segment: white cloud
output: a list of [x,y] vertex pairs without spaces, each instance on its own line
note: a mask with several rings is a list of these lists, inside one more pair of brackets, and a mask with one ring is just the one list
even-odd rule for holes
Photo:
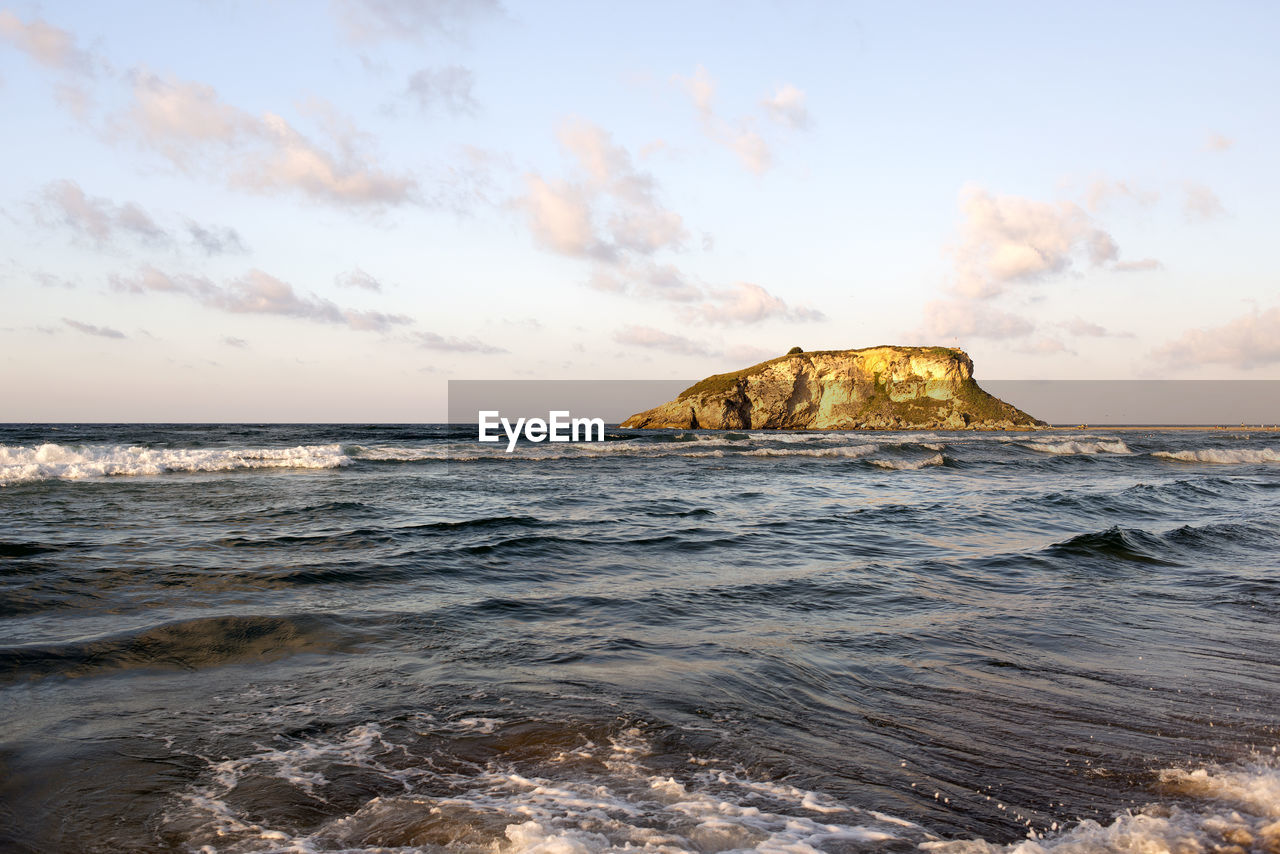
[[703,297],[703,290],[699,285],[690,281],[676,265],[657,263],[647,258],[614,265],[598,265],[593,271],[587,282],[590,288],[611,293],[626,294],[673,302],[693,302]]
[[[685,90],[697,110],[704,134],[710,139],[734,152],[747,170],[759,176],[773,166],[773,153],[765,139],[754,129],[755,117],[747,116],[735,121],[727,121],[716,112],[714,104],[717,84],[705,67],[698,64],[691,76],[673,75],[672,81]],[[805,105],[805,93],[788,83],[761,101],[761,105],[765,116],[785,126],[795,129],[807,127],[811,120]]]
[[658,350],[679,355],[693,355],[704,356],[712,354],[710,350],[692,339],[659,330],[651,327],[630,325],[618,330],[613,337],[616,342],[623,344]]
[[[691,236],[681,215],[663,206],[655,178],[637,168],[629,150],[615,143],[606,131],[588,122],[577,120],[565,123],[558,134],[561,145],[574,159],[574,172],[569,179],[550,179],[538,174],[526,175],[526,193],[514,202],[525,214],[536,243],[559,254],[591,261],[592,267],[587,286],[600,291],[679,303],[703,302],[685,315],[714,323],[753,323],[772,316],[794,321],[821,319],[822,315],[813,309],[792,308],[756,284],[740,283],[723,290],[709,290],[671,263],[660,260],[662,253],[685,250]],[[710,88],[701,93],[709,100]]]
[[1062,329],[1070,335],[1078,337],[1101,337],[1130,338],[1134,337],[1133,333],[1127,332],[1114,332],[1096,323],[1076,317],[1071,320],[1058,323],[1057,326]]
[[754,324],[764,320],[777,318],[793,321],[813,321],[825,319],[822,313],[809,308],[791,308],[781,299],[760,286],[752,283],[740,282],[729,288],[710,291],[710,299],[695,310],[694,317],[711,324]]
[[762,103],[769,115],[775,122],[793,129],[807,129],[812,122],[806,106],[806,94],[795,86],[787,84],[778,88],[773,95],[765,98]]
[[934,300],[925,305],[923,324],[916,334],[923,340],[933,343],[948,339],[974,339],[978,338],[1005,339],[1022,337],[1031,333],[1035,327],[1028,319],[970,300]]
[[526,195],[517,201],[526,212],[534,238],[545,247],[561,254],[585,257],[609,257],[609,250],[596,235],[592,219],[591,194],[583,188],[562,180],[547,181],[537,174],[526,175]]
[[[106,198],[90,196],[73,180],[57,180],[44,185],[33,209],[33,219],[42,224],[66,227],[78,236],[88,238],[99,246],[105,246],[120,236],[129,236],[152,245],[173,245],[177,240],[173,231],[158,224],[152,215],[135,202],[116,203]],[[185,228],[193,245],[208,255],[214,255],[247,251],[239,234],[233,228],[202,224],[187,218]]]
[[495,354],[509,352],[505,349],[490,345],[473,338],[462,339],[450,336],[446,337],[433,332],[420,331],[412,334],[415,341],[421,348],[449,352],[466,352],[482,354]]
[[1156,271],[1164,269],[1164,265],[1159,260],[1152,258],[1146,258],[1132,261],[1119,261],[1112,265],[1111,269],[1117,272],[1145,272]]
[[698,65],[691,76],[686,78],[675,74],[672,79],[686,90],[703,120],[711,121],[715,118],[714,105],[714,100],[717,84],[704,66]]
[[69,179],[48,183],[42,190],[36,212],[37,218],[44,222],[51,222],[68,227],[75,233],[89,238],[98,244],[105,244],[121,232],[152,242],[165,242],[170,237],[136,202],[117,205],[106,199],[87,196],[79,185]]
[[1057,338],[1047,337],[1041,337],[1025,346],[1018,348],[1018,352],[1033,355],[1075,354],[1064,342]]
[[503,6],[496,0],[332,0],[332,7],[346,35],[354,42],[374,42],[386,39],[418,39],[428,32],[452,38],[460,37],[471,20],[500,12]]
[[1224,216],[1226,212],[1217,196],[1211,189],[1203,185],[1189,182],[1184,185],[1185,193],[1184,212],[1188,220],[1195,221],[1207,221]]
[[971,298],[988,298],[998,295],[1014,284],[1035,282],[1069,271],[1081,257],[1094,267],[1116,262],[1120,251],[1111,236],[1097,225],[1084,210],[1072,202],[1046,203],[1010,195],[994,196],[982,188],[970,187],[961,192],[961,209],[964,217],[960,243],[956,250],[956,292]]
[[35,18],[26,23],[8,10],[0,10],[0,37],[41,65],[53,70],[92,74],[96,63],[89,53],[77,47],[75,37],[67,31]]
[[1160,193],[1124,180],[1113,180],[1102,176],[1094,179],[1086,190],[1084,196],[1086,206],[1088,210],[1095,213],[1119,200],[1129,201],[1143,207],[1149,207],[1159,201]]
[[752,345],[733,345],[725,349],[724,354],[726,358],[734,363],[752,365],[782,355],[777,351],[764,347]]
[[186,275],[170,275],[148,265],[131,277],[111,276],[111,286],[117,290],[138,293],[150,291],[186,295],[209,307],[232,313],[277,315],[345,326],[354,330],[384,332],[395,326],[413,323],[408,316],[344,308],[316,295],[299,295],[290,284],[257,269],[253,269],[222,287],[203,277]]
[[63,318],[64,323],[70,327],[85,334],[97,337],[102,337],[114,339],[123,339],[127,337],[124,333],[113,328],[98,326],[81,322],[68,318]]
[[1210,133],[1207,138],[1204,148],[1208,151],[1215,152],[1222,152],[1231,148],[1234,144],[1234,140],[1218,133]]
[[336,277],[334,282],[340,287],[362,289],[377,292],[382,292],[382,285],[376,278],[359,268],[355,268]]
[[567,255],[613,261],[650,256],[663,249],[680,249],[689,237],[681,217],[658,202],[653,177],[636,169],[629,151],[613,142],[610,135],[597,126],[580,120],[564,124],[559,133],[560,144],[574,157],[578,174],[574,180],[546,179],[537,174],[526,175],[526,194],[516,202],[526,212],[534,238],[548,249]]
[[1185,367],[1200,365],[1222,365],[1244,369],[1280,364],[1280,306],[1262,311],[1255,310],[1217,327],[1187,330],[1182,336],[1158,349],[1153,354],[1155,362],[1160,366]]
[[418,184],[410,175],[388,172],[360,149],[366,138],[321,101],[305,105],[330,138],[332,149],[321,147],[296,129],[284,118],[268,111],[257,117],[223,101],[213,87],[204,84],[163,78],[142,70],[133,74],[133,108],[115,120],[115,127],[167,157],[183,170],[203,168],[228,176],[228,184],[255,192],[291,191],[341,206],[379,207],[416,201]]
[[189,219],[185,224],[194,244],[207,255],[236,254],[246,253],[248,249],[238,232],[234,228],[209,225],[202,225]]
[[471,70],[461,66],[449,66],[441,68],[423,68],[415,72],[409,77],[405,94],[416,102],[421,110],[426,111],[438,106],[455,115],[473,115],[477,110],[477,104],[472,93],[475,82],[475,75]]

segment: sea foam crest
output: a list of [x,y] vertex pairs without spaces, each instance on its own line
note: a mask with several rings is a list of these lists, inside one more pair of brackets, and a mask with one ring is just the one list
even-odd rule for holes
[[1280,462],[1280,452],[1268,448],[1258,449],[1240,449],[1206,448],[1206,449],[1154,452],[1151,456],[1185,462],[1196,462],[1220,464],[1231,464]]
[[878,467],[891,470],[916,470],[945,464],[945,457],[939,452],[927,458],[910,460],[902,459],[873,459],[868,462]]
[[1136,852],[1274,852],[1280,849],[1280,769],[1268,764],[1258,763],[1241,767],[1227,768],[1216,766],[1195,769],[1164,769],[1157,774],[1162,791],[1198,802],[1189,807],[1154,804],[1118,816],[1107,825],[1087,819],[1065,829],[1044,834],[1032,832],[1027,840],[1002,846],[982,840],[928,841],[918,847],[943,854],[1132,854]]
[[[164,818],[170,832],[181,835],[190,850],[228,852],[305,851],[463,851],[509,854],[601,854],[629,849],[670,853],[723,851],[813,852],[855,844],[866,847],[926,837],[918,826],[898,818],[845,806],[832,798],[794,786],[753,779],[723,768],[695,762],[690,773],[658,773],[644,765],[651,748],[637,729],[617,733],[605,746],[587,742],[545,759],[538,769],[521,770],[501,761],[455,774],[426,762],[417,765],[375,724],[365,724],[333,739],[304,740],[288,748],[266,748],[243,758],[211,762],[204,782],[190,789]],[[325,770],[336,767],[347,777],[354,771],[382,779],[388,792],[306,831],[253,819],[242,811],[238,788],[252,789],[269,780],[291,786],[307,796],[324,800],[330,783]]]
[[207,472],[245,469],[288,468],[329,469],[349,464],[351,460],[338,444],[297,446],[289,448],[227,448],[193,449],[155,448],[118,445],[63,445],[48,443],[36,446],[0,446],[0,484],[55,479],[71,479],[123,475],[153,475],[168,472]]
[[1085,441],[1070,440],[1058,443],[1042,442],[1025,443],[1023,447],[1040,452],[1055,455],[1094,455],[1103,453],[1118,454],[1132,454],[1130,448],[1120,439],[1113,440]]

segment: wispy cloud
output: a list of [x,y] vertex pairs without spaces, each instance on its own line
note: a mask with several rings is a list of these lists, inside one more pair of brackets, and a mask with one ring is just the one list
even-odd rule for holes
[[1076,317],[1070,320],[1058,323],[1058,327],[1070,335],[1077,337],[1088,337],[1101,338],[1105,337],[1124,338],[1133,338],[1133,334],[1129,332],[1118,332],[1112,331],[1096,323]]
[[1146,258],[1142,259],[1129,261],[1119,261],[1112,265],[1111,269],[1117,272],[1127,273],[1130,272],[1145,272],[1156,271],[1164,269],[1164,265],[1159,260],[1152,258]]
[[115,339],[125,339],[127,336],[122,332],[113,328],[94,325],[63,317],[63,320],[66,325],[85,334],[93,336]]
[[0,38],[44,67],[54,70],[84,74],[93,74],[98,63],[92,54],[78,47],[74,36],[69,32],[37,18],[25,22],[9,10],[0,10]]
[[248,346],[248,342],[242,338],[231,336],[225,336],[220,340],[225,345],[237,348],[245,348]]
[[631,325],[618,330],[613,337],[616,342],[623,344],[658,350],[679,355],[694,355],[701,356],[712,355],[712,351],[703,345],[689,338],[662,331],[652,327]]
[[[704,66],[698,64],[690,76],[673,75],[672,82],[684,89],[696,109],[703,132],[708,138],[732,151],[747,170],[757,175],[765,174],[772,166],[775,159],[768,143],[756,129],[757,117],[749,114],[736,120],[727,120],[716,111],[715,100],[718,85]],[[760,105],[763,117],[792,130],[805,130],[812,124],[812,118],[807,108],[806,95],[802,90],[790,84],[783,84],[761,100]]]
[[1212,220],[1224,216],[1226,212],[1219,198],[1211,189],[1206,186],[1192,182],[1187,182],[1184,186],[1185,191],[1184,214],[1189,221],[1200,222]]
[[525,215],[533,239],[545,249],[591,263],[588,287],[606,292],[678,303],[701,303],[684,314],[718,324],[754,323],[771,316],[791,320],[821,319],[819,311],[792,307],[757,284],[739,283],[727,288],[707,288],[662,256],[685,251],[692,238],[682,216],[664,205],[654,176],[637,168],[630,152],[599,127],[579,119],[563,124],[558,135],[562,148],[573,157],[575,169],[569,178],[549,178],[537,173],[526,175],[526,192],[514,203]]
[[335,277],[335,283],[340,287],[366,290],[376,292],[382,292],[382,285],[376,278],[359,268],[355,268]]
[[1010,339],[1026,336],[1034,330],[1034,324],[1026,318],[972,300],[932,300],[925,305],[923,322],[916,334],[923,341],[933,343],[954,338],[961,339],[971,338]]
[[516,203],[525,211],[533,236],[543,246],[561,254],[605,261],[651,256],[662,249],[681,249],[689,237],[681,216],[661,205],[653,177],[637,169],[628,150],[614,143],[610,135],[597,126],[578,119],[562,125],[558,135],[561,146],[575,158],[578,173],[573,180],[547,179],[537,173],[526,175],[526,193]]
[[1234,144],[1234,140],[1227,137],[1219,133],[1210,133],[1207,138],[1204,147],[1205,151],[1218,152],[1223,152],[1229,150]]
[[292,285],[256,268],[224,285],[218,285],[204,277],[187,275],[170,275],[152,267],[145,267],[132,276],[113,276],[109,282],[115,290],[137,293],[154,292],[177,294],[192,298],[206,306],[231,313],[275,315],[344,326],[357,331],[386,332],[395,326],[413,323],[408,316],[340,307],[327,299],[313,295],[300,295]]
[[442,35],[454,39],[461,37],[472,22],[478,19],[500,13],[503,6],[496,0],[332,0],[331,5],[346,36],[357,43],[391,40],[417,40],[428,34]]
[[707,323],[721,325],[741,325],[754,324],[769,319],[780,319],[792,321],[819,321],[826,318],[821,312],[808,308],[795,308],[757,284],[740,282],[729,288],[712,290],[708,295],[709,299],[691,312],[693,317]]
[[765,98],[762,103],[768,114],[774,121],[786,127],[799,130],[810,128],[812,121],[806,103],[806,94],[795,86],[787,84],[777,88],[773,94]]
[[1081,259],[1096,268],[1118,261],[1119,248],[1110,234],[1095,223],[1088,213],[1073,202],[1046,203],[1011,195],[996,196],[979,187],[968,187],[961,194],[962,223],[960,241],[955,250],[955,289],[961,295],[972,298],[992,298],[1014,285],[1039,282],[1072,269]]
[[1280,306],[1264,310],[1254,310],[1219,326],[1188,330],[1179,337],[1154,351],[1153,360],[1157,365],[1181,368],[1203,365],[1223,365],[1236,368],[1251,369],[1280,364]]
[[170,237],[140,206],[132,202],[117,205],[106,199],[87,196],[79,185],[69,179],[48,183],[41,192],[36,216],[42,220],[66,226],[75,233],[89,238],[98,244],[105,244],[121,233],[155,243],[167,241]]
[[374,208],[405,204],[419,199],[418,183],[412,176],[383,168],[365,149],[368,139],[322,101],[313,101],[304,106],[329,138],[328,148],[316,143],[279,115],[266,111],[259,117],[224,102],[213,87],[201,83],[161,77],[145,70],[133,73],[132,107],[113,122],[118,132],[132,137],[144,146],[156,150],[184,171],[212,171],[225,176],[230,186],[262,194],[290,192],[338,206]]
[[450,352],[459,352],[485,354],[496,354],[509,352],[504,349],[496,346],[487,344],[474,338],[462,339],[450,336],[443,336],[437,333],[426,331],[412,332],[412,337],[419,346],[425,349]]
[[440,68],[423,68],[410,75],[406,88],[406,94],[424,113],[438,107],[454,115],[471,115],[477,112],[478,106],[473,96],[476,75],[469,69],[461,66],[449,66]]
[[[117,203],[102,197],[90,196],[73,180],[60,180],[44,185],[33,208],[34,219],[43,224],[64,227],[99,246],[105,246],[120,237],[129,237],[154,246],[175,244],[178,240],[174,232],[160,225],[152,215],[136,202]],[[238,233],[233,228],[202,224],[187,218],[184,228],[193,245],[208,255],[245,252],[246,248]]]

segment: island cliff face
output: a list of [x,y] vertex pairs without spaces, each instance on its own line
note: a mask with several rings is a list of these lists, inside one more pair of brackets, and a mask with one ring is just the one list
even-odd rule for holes
[[972,360],[958,349],[881,346],[866,349],[791,353],[736,372],[711,376],[683,391],[675,400],[629,417],[621,427],[656,429],[796,429],[819,430],[884,429],[1003,430],[1035,428],[1044,423],[983,391],[972,378]]

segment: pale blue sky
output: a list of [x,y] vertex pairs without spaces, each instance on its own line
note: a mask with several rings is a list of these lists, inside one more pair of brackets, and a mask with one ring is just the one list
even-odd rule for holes
[[475,0],[336,0],[332,2],[0,2],[0,105],[5,168],[0,171],[0,420],[440,420],[448,378],[692,378],[753,363],[797,344],[809,350],[920,342],[964,347],[981,378],[1280,378],[1280,276],[1271,249],[1277,232],[1280,8],[1268,3],[528,3]]

